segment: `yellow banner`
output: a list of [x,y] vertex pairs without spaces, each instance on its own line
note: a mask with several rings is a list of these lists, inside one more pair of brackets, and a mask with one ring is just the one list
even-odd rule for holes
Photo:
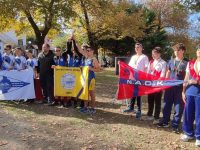
[[57,96],[76,97],[83,100],[88,100],[88,78],[89,68],[87,67],[81,67],[83,68],[75,67],[64,67],[56,66],[54,69],[54,95]]

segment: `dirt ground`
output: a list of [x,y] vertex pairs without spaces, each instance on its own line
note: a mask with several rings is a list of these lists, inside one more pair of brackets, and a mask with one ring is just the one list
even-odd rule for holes
[[[94,150],[148,150],[180,150],[184,149],[192,150],[199,149],[194,146],[194,141],[184,143],[180,141],[180,134],[172,133],[170,128],[164,129],[158,128],[152,124],[152,122],[140,120],[136,119],[134,114],[125,114],[121,113],[121,109],[126,107],[119,102],[113,101],[114,99],[117,87],[117,78],[114,74],[114,71],[107,70],[97,74],[97,81],[96,86],[97,92],[97,113],[93,115],[81,114],[78,109],[70,108],[62,108],[55,106],[48,106],[41,104],[33,103],[35,104],[17,104],[13,102],[6,102],[4,101],[0,102],[0,150]],[[146,110],[145,97],[143,97],[143,113],[145,116]]]

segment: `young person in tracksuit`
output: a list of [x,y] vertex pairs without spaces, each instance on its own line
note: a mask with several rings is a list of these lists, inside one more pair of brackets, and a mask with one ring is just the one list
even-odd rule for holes
[[12,49],[11,45],[6,45],[4,49],[4,54],[2,56],[2,70],[12,70],[14,67],[15,58],[12,53],[12,51],[11,47]]
[[42,90],[43,95],[44,97],[44,101],[42,102],[46,103],[46,102],[50,105],[54,105],[55,103],[53,93],[53,81],[54,81],[52,65],[55,65],[54,58],[54,54],[50,49],[50,45],[48,44],[43,44],[42,48],[42,52],[38,54],[38,66],[37,70],[39,74],[40,82]]
[[[56,65],[57,66],[65,66],[66,64],[65,60],[62,55],[62,51],[61,47],[57,46],[56,46],[54,50],[55,55],[53,59],[54,59],[54,61],[55,65],[52,65],[52,69],[54,69]],[[64,104],[64,97],[58,96],[55,97],[57,103],[58,102],[60,105],[61,103]]]
[[61,47],[57,46],[56,46],[54,51],[55,53],[55,55],[53,59],[54,59],[55,66],[65,66],[66,64],[65,60],[62,55],[62,51]]
[[34,78],[35,78],[39,77],[37,75],[37,69],[36,69],[38,65],[38,60],[37,59],[33,57],[33,51],[31,50],[26,50],[27,59],[26,62],[26,68],[28,69],[32,69],[34,72]]
[[[38,63],[37,59],[33,57],[33,52],[30,48],[30,50],[26,50],[26,54],[27,58],[26,63],[26,68],[32,70],[33,70],[34,74],[34,78],[33,76],[34,80],[34,87],[36,92],[36,78],[38,78],[37,69],[36,69],[38,65]],[[25,102],[31,102],[31,103],[35,101],[35,99],[29,99]]]
[[[72,38],[71,36],[67,43],[67,47],[66,51],[62,54],[63,57],[66,61],[66,66],[69,67],[80,67],[81,65],[82,56],[83,56],[78,50],[77,45],[76,47],[76,42],[72,34]],[[71,100],[73,100],[74,102],[74,108],[78,107],[77,106],[77,99],[75,98],[71,98],[72,99],[67,101],[69,102],[66,103],[66,107],[72,106],[71,105]],[[72,48],[73,45],[73,50]]]
[[[189,61],[188,65],[187,66],[185,80],[184,78],[185,83],[184,83],[182,96],[185,101],[185,106],[183,122],[182,131],[183,129],[184,134],[185,135],[181,136],[181,140],[186,141],[192,140],[194,137],[195,135],[196,141],[195,145],[198,146],[200,146],[200,48],[198,48],[196,52],[197,59]],[[194,131],[194,128],[194,119],[196,123],[196,127]]]
[[[161,57],[161,48],[159,47],[155,47],[152,51],[152,56],[153,60],[150,61],[147,71],[149,74],[161,77],[165,77],[166,73],[166,63]],[[146,120],[150,120],[148,121],[154,120],[153,123],[154,124],[158,124],[159,122],[160,113],[161,109],[161,105],[162,91],[154,93],[148,95],[148,109],[147,116]],[[155,111],[154,108],[154,103],[155,105]],[[154,117],[153,114],[153,110],[154,112]]]
[[[73,47],[73,49],[69,49],[68,58],[68,67],[80,67],[81,65],[81,61],[83,56],[78,50],[78,46],[77,48],[76,42],[74,38],[74,35],[73,37],[72,35],[71,40]],[[78,99],[74,97],[73,96],[71,100],[72,100],[74,104],[74,108],[78,107],[77,106],[77,103]]]
[[[182,97],[182,95],[183,85],[178,85],[170,88],[165,91],[164,98],[163,114],[163,118],[162,119],[158,125],[158,127],[169,127],[170,118],[173,104],[174,106],[174,114],[173,119],[171,122],[171,124],[173,132],[178,133],[179,133],[179,126],[181,121],[182,113],[183,115],[184,103]],[[187,64],[187,62],[188,61],[184,60],[184,53],[186,49],[184,45],[182,43],[178,43],[172,47],[174,51],[175,57],[175,58],[170,60],[168,64],[167,69],[166,78],[176,79],[179,80],[183,80],[185,76],[185,72]]]
[[14,69],[19,71],[22,70],[26,69],[26,59],[22,54],[22,49],[20,47],[16,47],[18,48],[15,48],[15,56],[16,54],[14,64]]
[[[95,110],[96,104],[95,100],[96,102],[95,85],[95,72],[101,71],[100,70],[100,65],[98,61],[94,55],[94,48],[93,48],[89,46],[85,47],[86,49],[86,51],[81,48],[78,48],[79,52],[85,57],[84,62],[84,66],[88,66],[89,68],[89,75],[88,79],[89,83],[88,82],[89,88],[89,95],[91,99],[90,101],[86,101],[85,102],[84,107],[79,111],[82,113],[88,113],[92,114],[96,113],[96,108]],[[89,102],[89,106],[88,107],[88,102]]]
[[[138,43],[136,43],[135,46],[135,50],[136,54],[132,56],[130,62],[129,61],[129,66],[130,66],[135,69],[145,72],[147,71],[147,69],[149,62],[148,57],[142,53],[143,49],[143,48],[142,44]],[[127,108],[122,111],[125,113],[132,112],[134,109],[134,107],[136,99],[137,99],[137,105],[136,118],[141,118],[141,97],[139,96],[135,97],[133,97],[130,101],[130,103]]]

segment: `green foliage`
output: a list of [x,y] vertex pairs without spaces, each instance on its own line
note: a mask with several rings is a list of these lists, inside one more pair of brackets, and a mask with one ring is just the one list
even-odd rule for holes
[[151,52],[154,47],[158,46],[164,49],[167,45],[168,44],[167,39],[167,35],[165,31],[164,30],[160,31],[159,30],[155,32],[148,35],[144,38],[141,41],[142,44],[143,42],[143,46],[145,50],[145,53],[149,56],[151,56]]
[[[68,1],[60,0],[1,0],[0,3],[0,18],[2,17],[14,20],[11,25],[12,26],[16,28],[21,32],[25,31],[26,32],[30,31],[31,30],[33,31],[36,37],[37,43],[39,48],[39,50],[44,42],[45,36],[49,33],[50,29],[61,30],[64,25],[65,25],[64,22],[68,21],[74,14],[72,7],[74,1],[72,0],[66,0]],[[0,22],[0,27],[4,26],[8,23],[6,22]],[[10,24],[9,23],[8,28],[10,28]],[[4,30],[6,29],[4,28],[0,28]]]
[[[19,33],[25,33],[31,38],[34,34],[38,45],[43,44],[46,35],[52,39],[61,33],[63,29],[70,28],[75,29],[76,40],[80,43],[86,43],[90,44],[96,48],[103,48],[112,52],[117,55],[126,55],[134,52],[134,46],[135,42],[141,42],[144,46],[146,54],[151,55],[151,50],[156,46],[162,47],[167,57],[171,55],[169,45],[170,40],[167,36],[167,32],[163,29],[166,27],[170,27],[176,30],[180,29],[184,31],[187,27],[187,16],[188,12],[183,4],[178,0],[173,1],[159,0],[148,1],[146,6],[135,4],[127,0],[120,1],[106,0],[31,0],[0,0],[0,30],[6,30],[12,27]],[[58,45],[64,48],[66,45],[67,37],[57,37],[53,42],[54,46]],[[200,3],[196,0],[185,0],[192,9],[199,10],[199,5],[195,6]]]
[[145,35],[140,42],[143,43],[143,46],[147,55],[151,56],[151,52],[154,47],[158,46],[164,49],[167,45],[168,44],[167,39],[167,35],[165,30],[160,27],[156,19],[156,14],[152,11],[146,8],[144,8],[144,13],[145,25],[144,31]]
[[106,49],[110,51],[116,55],[119,56],[126,56],[131,54],[132,53],[133,53],[134,46],[135,42],[133,38],[127,36],[127,37],[118,40],[110,38],[110,39],[99,40],[98,43],[103,49]]
[[[127,16],[134,15],[138,13],[138,10],[140,10],[140,18],[144,19],[139,21],[143,23],[143,25],[139,26],[139,27],[137,31],[143,34],[138,35],[136,33],[135,35],[133,34],[132,33],[130,37],[131,30],[135,29],[127,28],[128,33],[125,29],[126,28],[122,28],[125,30],[121,30],[120,38],[106,37],[108,38],[98,40],[98,45],[103,48],[111,51],[115,54],[119,56],[124,56],[129,55],[134,53],[134,45],[136,42],[140,42],[144,45],[145,53],[150,56],[151,56],[151,51],[155,46],[159,46],[163,48],[164,49],[168,44],[167,39],[167,35],[165,31],[166,30],[160,29],[160,28],[158,23],[156,19],[156,14],[148,9],[143,7],[132,4],[132,5],[124,10],[125,11]],[[138,25],[132,21],[133,27]],[[127,20],[123,20],[125,21],[130,22]],[[119,22],[114,22],[116,23],[115,25]],[[141,14],[141,10],[142,8],[142,12]],[[109,29],[107,32],[109,33]]]
[[53,46],[56,46],[54,47],[59,46],[63,49],[62,50],[66,49],[66,44],[69,37],[70,36],[66,35],[64,36],[60,36],[56,38],[52,41]]

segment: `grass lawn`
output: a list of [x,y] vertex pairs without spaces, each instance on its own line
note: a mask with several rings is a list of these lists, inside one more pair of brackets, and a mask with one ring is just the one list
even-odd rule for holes
[[[192,150],[197,149],[194,145],[195,141],[184,143],[179,140],[180,136],[179,134],[172,133],[170,128],[164,129],[157,128],[150,122],[136,119],[134,114],[125,114],[121,113],[121,109],[125,107],[121,102],[114,101],[117,88],[117,77],[112,69],[108,69],[96,74],[96,86],[97,108],[97,113],[94,115],[81,114],[78,109],[70,108],[60,108],[55,106],[53,107],[40,104],[18,104],[11,102],[6,102],[4,101],[0,102],[0,150],[76,150],[116,150],[120,149],[125,150],[161,150],[180,150],[185,149]],[[146,104],[146,97],[143,97],[143,114],[145,115],[147,107]]]

